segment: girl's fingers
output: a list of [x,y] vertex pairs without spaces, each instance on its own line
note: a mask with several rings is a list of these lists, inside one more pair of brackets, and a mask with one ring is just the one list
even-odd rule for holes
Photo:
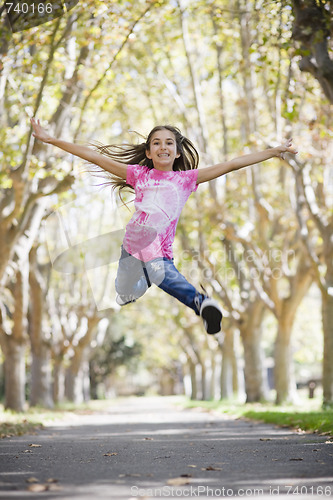
[[294,148],[292,146],[292,138],[289,138],[282,146],[282,150],[280,154],[280,156],[283,160],[285,157],[285,153],[288,152],[293,154],[297,154],[298,151]]
[[284,161],[286,153],[296,154],[299,152],[296,149],[286,145],[284,150],[280,152],[280,156]]

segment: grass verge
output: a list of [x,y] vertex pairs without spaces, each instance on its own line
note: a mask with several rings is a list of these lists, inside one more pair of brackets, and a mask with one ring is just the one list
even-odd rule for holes
[[284,427],[288,427],[303,431],[305,431],[329,435],[333,437],[333,411],[325,410],[316,412],[312,411],[282,410],[260,410],[256,409],[254,410],[249,410],[244,412],[243,416],[247,418],[258,420],[268,423]]
[[74,418],[75,414],[90,413],[97,411],[104,411],[113,404],[111,401],[92,401],[78,405],[71,403],[65,403],[57,406],[53,409],[48,409],[36,407],[28,408],[23,412],[14,412],[10,410],[5,410],[0,403],[0,438],[16,436],[27,434],[34,434],[39,430],[54,424],[65,419]]
[[298,405],[290,405],[278,406],[268,403],[248,403],[244,404],[228,402],[214,401],[189,401],[184,403],[184,407],[191,408],[199,407],[208,410],[214,410],[220,413],[232,415],[241,418],[247,418],[272,424],[282,427],[287,427],[302,431],[311,432],[328,435],[333,439],[333,409],[327,409],[325,410],[320,408],[321,402],[314,400],[304,400]]

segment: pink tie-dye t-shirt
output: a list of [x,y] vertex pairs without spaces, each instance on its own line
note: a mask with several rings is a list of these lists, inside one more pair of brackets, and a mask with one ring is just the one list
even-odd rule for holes
[[126,182],[135,189],[135,212],[127,226],[123,244],[125,250],[135,257],[145,262],[160,257],[173,258],[172,244],[174,240],[177,224],[182,210],[190,194],[197,189],[198,170],[178,171],[162,171],[138,165],[128,165]]

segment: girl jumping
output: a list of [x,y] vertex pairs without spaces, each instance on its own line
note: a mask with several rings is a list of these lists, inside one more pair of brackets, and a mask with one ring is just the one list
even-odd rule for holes
[[199,157],[198,152],[189,139],[183,136],[177,128],[168,125],[155,127],[149,134],[146,141],[138,145],[104,146],[93,149],[54,138],[33,118],[31,120],[34,137],[96,165],[111,175],[111,184],[120,190],[126,187],[135,191],[135,212],[126,227],[116,279],[117,303],[122,306],[135,301],[145,293],[152,283],[180,301],[202,317],[207,334],[216,334],[221,330],[222,312],[218,303],[207,295],[196,290],[176,268],[174,264],[172,247],[178,220],[189,195],[196,190],[199,184],[215,179],[232,171],[276,157],[282,157],[285,152],[297,154],[289,139],[284,145],[249,154],[205,168],[198,169]]

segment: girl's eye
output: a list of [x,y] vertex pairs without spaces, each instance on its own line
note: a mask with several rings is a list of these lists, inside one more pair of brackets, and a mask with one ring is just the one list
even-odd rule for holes
[[[153,141],[152,144],[154,146],[158,146],[160,144],[159,141]],[[172,146],[174,143],[170,141],[171,142],[167,142],[168,147],[169,146]]]

